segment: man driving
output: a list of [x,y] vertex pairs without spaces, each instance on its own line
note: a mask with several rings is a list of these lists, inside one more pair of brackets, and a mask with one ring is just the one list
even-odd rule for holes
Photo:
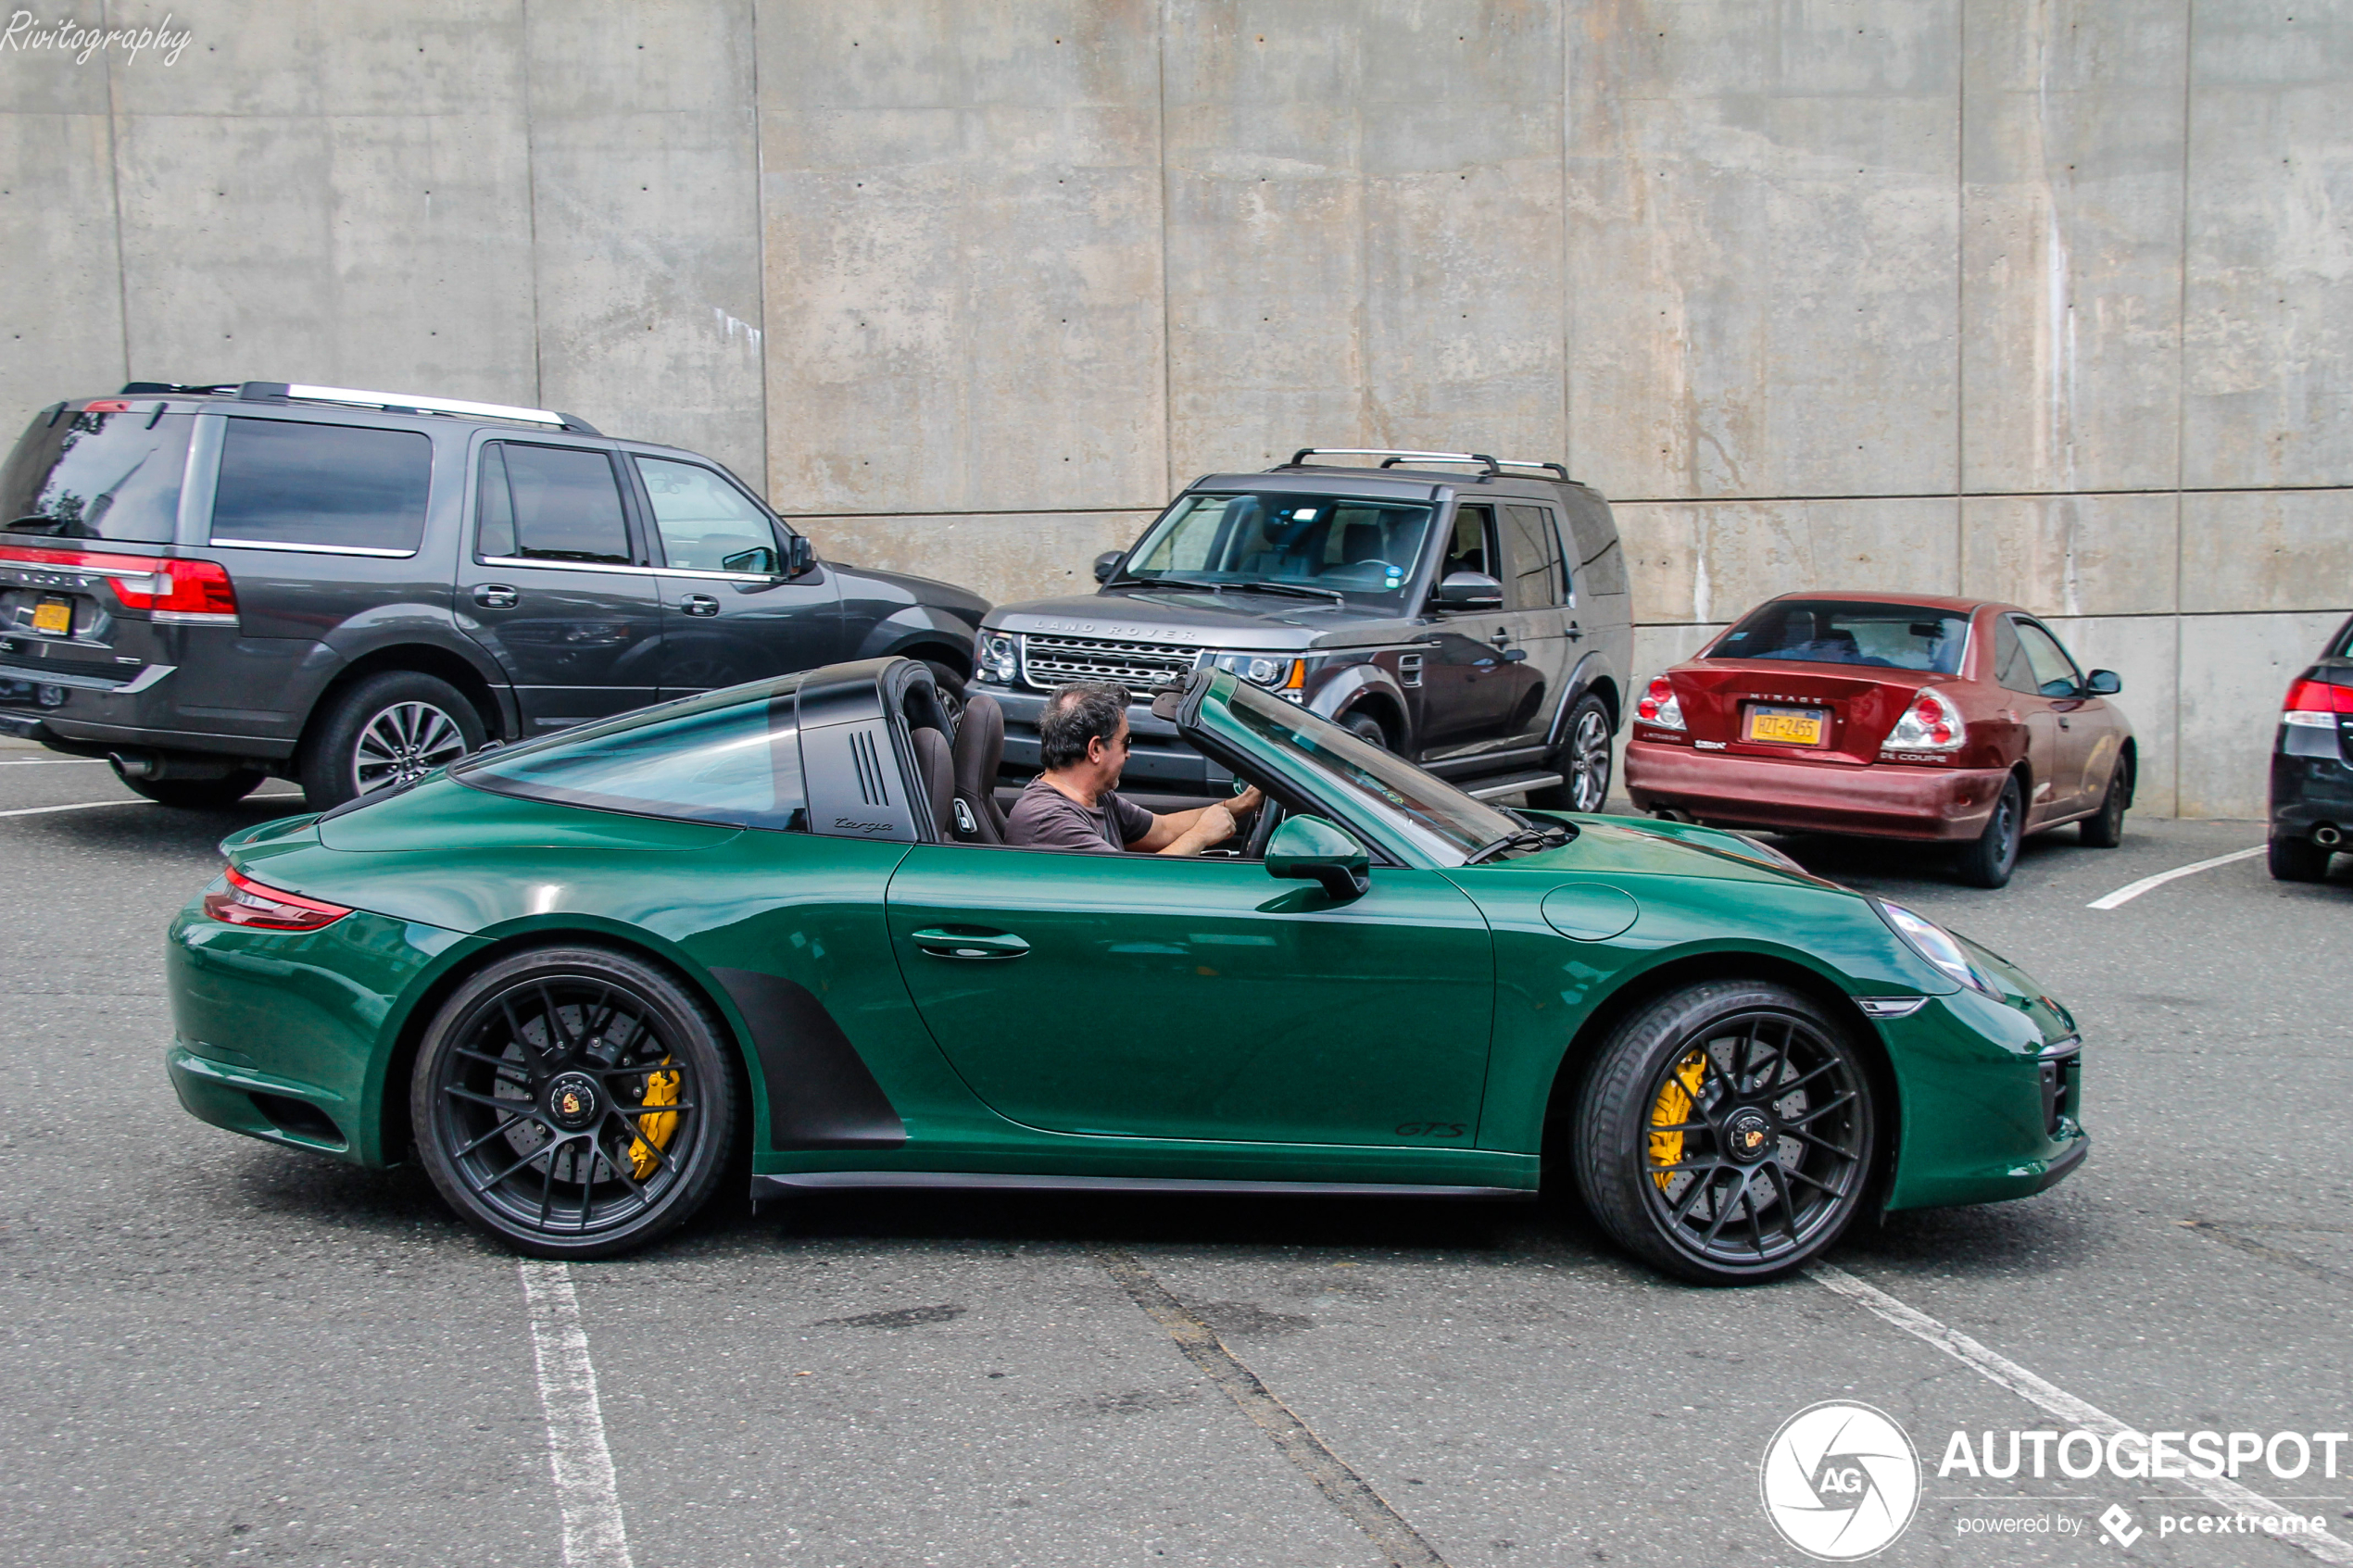
[[1006,841],[1010,846],[1086,853],[1136,852],[1189,857],[1226,841],[1263,801],[1254,785],[1229,802],[1157,815],[1114,793],[1129,752],[1128,690],[1114,682],[1083,681],[1063,684],[1050,698],[1038,718],[1043,771],[1030,782],[1008,815]]

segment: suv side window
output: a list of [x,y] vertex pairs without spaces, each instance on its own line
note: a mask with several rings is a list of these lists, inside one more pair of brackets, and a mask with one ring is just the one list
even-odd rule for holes
[[478,502],[477,546],[481,558],[560,560],[598,564],[632,564],[633,558],[616,472],[607,453],[585,449],[496,441],[484,447]]
[[1495,546],[1496,528],[1492,508],[1485,504],[1457,506],[1453,527],[1438,576],[1439,583],[1457,571],[1469,571],[1501,579]]
[[1549,510],[1536,506],[1508,505],[1504,508],[1505,553],[1511,566],[1515,608],[1557,608],[1566,601],[1567,583],[1557,532]]
[[417,551],[424,525],[432,455],[432,440],[421,432],[233,417],[226,421],[209,536],[215,544],[321,548],[367,554],[409,555]]
[[[766,514],[718,473],[702,466],[639,455],[633,458],[645,486],[668,566],[685,571],[774,571],[776,538]],[[729,560],[758,548],[771,553],[762,566],[728,565]]]
[[2080,696],[2082,679],[2075,665],[2053,635],[2037,623],[2021,620],[2016,625],[2038,695],[2054,699]]

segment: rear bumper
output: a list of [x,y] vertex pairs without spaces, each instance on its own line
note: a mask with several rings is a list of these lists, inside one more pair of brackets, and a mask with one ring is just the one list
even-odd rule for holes
[[2271,759],[2270,794],[2271,836],[2282,838],[2305,837],[2324,822],[2353,833],[2353,766],[2345,761],[2335,735],[2325,731],[2290,731]]
[[1755,828],[1826,832],[1926,841],[1967,841],[1982,834],[2008,773],[2001,769],[1963,770],[1887,764],[1843,765],[1699,752],[1687,746],[1630,740],[1625,759],[1625,783],[1631,799],[1642,811],[1677,810],[1706,822]]

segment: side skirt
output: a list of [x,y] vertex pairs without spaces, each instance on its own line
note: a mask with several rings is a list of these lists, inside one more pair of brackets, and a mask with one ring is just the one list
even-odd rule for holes
[[837,1171],[755,1175],[749,1196],[759,1201],[824,1191],[895,1189],[971,1189],[1114,1193],[1448,1198],[1491,1201],[1530,1201],[1540,1196],[1535,1190],[1488,1186],[1367,1183],[1303,1182],[1107,1176],[1080,1176],[989,1173],[881,1171]]

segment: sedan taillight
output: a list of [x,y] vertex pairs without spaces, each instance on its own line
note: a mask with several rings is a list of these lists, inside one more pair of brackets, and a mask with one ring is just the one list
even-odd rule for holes
[[1898,720],[1884,743],[1885,749],[1921,752],[1944,752],[1958,749],[1966,742],[1966,724],[1956,706],[1934,687],[1921,688]]
[[308,932],[321,929],[352,912],[349,909],[266,886],[232,869],[226,872],[227,887],[206,895],[202,905],[207,917],[225,923],[275,931]]
[[2289,724],[2334,729],[2338,715],[2353,714],[2353,686],[2344,686],[2305,678],[2296,681],[2292,686],[2284,704],[2283,721]]
[[1651,681],[1645,694],[1637,703],[1637,718],[1642,723],[1663,729],[1680,731],[1686,729],[1678,696],[1667,676],[1661,673]]

